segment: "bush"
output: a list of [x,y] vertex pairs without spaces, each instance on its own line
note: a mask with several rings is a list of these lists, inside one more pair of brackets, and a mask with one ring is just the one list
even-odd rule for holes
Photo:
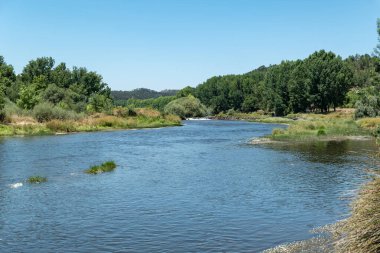
[[119,117],[132,117],[137,116],[137,114],[135,110],[129,108],[118,106],[113,109],[113,115]]
[[189,97],[184,97],[171,101],[170,103],[166,105],[164,109],[165,113],[172,114],[174,114],[184,119],[192,117],[203,117],[207,115],[207,108],[201,103],[199,99],[196,98],[191,95],[187,96]]
[[327,135],[326,134],[326,133],[324,129],[325,128],[320,128],[319,130],[318,128],[317,136]]
[[52,104],[44,102],[35,106],[33,110],[33,115],[38,122],[46,122],[54,119],[61,120],[77,120],[83,117],[83,115],[75,113],[76,112],[65,110],[59,107],[54,107]]

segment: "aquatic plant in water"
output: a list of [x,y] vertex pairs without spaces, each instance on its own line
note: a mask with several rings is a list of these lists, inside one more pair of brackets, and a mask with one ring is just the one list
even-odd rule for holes
[[27,181],[29,183],[33,184],[37,184],[45,182],[47,182],[47,178],[46,177],[38,176],[32,176],[28,178]]
[[96,165],[89,168],[90,169],[85,170],[85,173],[90,174],[98,174],[106,172],[112,172],[116,167],[116,163],[113,161],[106,161],[100,165]]

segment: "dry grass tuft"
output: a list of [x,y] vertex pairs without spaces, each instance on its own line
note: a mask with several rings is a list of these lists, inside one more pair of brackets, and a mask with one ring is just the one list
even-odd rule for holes
[[336,252],[343,253],[376,253],[380,252],[380,176],[375,176],[372,181],[366,184],[361,190],[356,200],[352,204],[352,214],[343,224],[342,228],[338,229],[337,233],[339,233],[341,238],[336,242]]

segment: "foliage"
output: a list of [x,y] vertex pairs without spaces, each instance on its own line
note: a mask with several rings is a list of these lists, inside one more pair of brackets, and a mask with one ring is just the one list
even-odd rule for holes
[[209,79],[204,83],[197,86],[193,92],[195,96],[201,100],[201,102],[212,109],[214,113],[224,112],[230,109],[237,111],[250,112],[261,109],[267,112],[271,112],[275,115],[285,115],[289,113],[312,111],[328,112],[332,107],[334,109],[344,103],[346,93],[352,85],[353,74],[347,63],[333,53],[322,50],[314,53],[304,60],[292,61],[284,61],[277,65],[273,65],[269,67],[261,67],[244,75],[231,75],[214,77]]
[[106,95],[98,94],[94,94],[89,98],[89,102],[87,106],[87,111],[90,112],[94,113],[95,112],[107,112],[111,110],[112,106],[112,100],[108,97]]
[[32,176],[28,178],[27,181],[29,183],[34,184],[38,184],[42,183],[47,182],[47,178],[46,177],[38,176]]
[[132,117],[137,116],[137,115],[136,111],[130,108],[118,106],[114,108],[112,113],[114,116],[121,117]]
[[194,95],[195,89],[195,88],[188,86],[186,86],[186,87],[180,90],[176,93],[176,96],[177,98],[186,97],[190,95]]
[[374,55],[377,55],[375,56],[380,57],[380,18],[378,19],[377,20],[377,25],[378,41],[379,43],[377,45],[374,50]]
[[90,174],[100,174],[106,172],[112,172],[116,167],[116,163],[113,161],[106,161],[100,165],[96,165],[89,168],[90,169],[85,170],[85,173]]
[[172,114],[176,115],[184,119],[192,117],[203,117],[207,115],[207,109],[198,99],[191,95],[189,95],[189,96],[176,99],[171,102],[167,105],[166,105],[164,109],[165,113]]
[[61,109],[63,108],[53,106],[52,104],[45,102],[43,102],[34,107],[33,111],[33,115],[35,119],[39,122],[46,122],[54,119],[61,120],[75,120],[81,118],[82,116],[72,111]]
[[156,109],[160,111],[164,111],[164,108],[167,104],[176,99],[176,97],[174,96],[160,96],[162,97],[147,99],[133,99],[133,98],[126,100],[116,100],[115,103],[116,105],[123,106],[131,108],[137,108],[150,107]]

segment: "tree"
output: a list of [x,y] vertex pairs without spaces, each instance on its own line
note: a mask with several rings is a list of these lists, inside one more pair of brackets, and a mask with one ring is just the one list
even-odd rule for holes
[[310,74],[306,66],[302,61],[297,61],[297,65],[291,74],[292,74],[291,80],[289,82],[289,106],[291,111],[295,113],[302,112],[306,112],[310,107],[310,89],[311,85]]
[[351,85],[352,81],[352,72],[343,61],[342,59],[331,52],[327,52],[323,50],[320,50],[309,56],[305,61],[307,68],[310,72],[310,101],[313,107],[319,108],[323,112],[328,112],[330,107],[332,105],[334,109],[343,104],[345,96]]
[[190,95],[194,95],[195,88],[188,86],[186,86],[186,87],[180,90],[176,93],[176,97],[178,98],[182,97],[186,97]]
[[108,97],[104,95],[100,94],[94,94],[89,98],[89,102],[87,106],[87,111],[92,112],[101,112],[110,111],[112,107],[112,100]]
[[377,19],[377,27],[378,39],[378,43],[376,47],[374,49],[374,55],[379,58],[380,58],[380,19]]
[[32,85],[25,85],[20,88],[19,98],[17,101],[17,105],[22,108],[25,109],[29,109],[27,110],[33,109],[35,105],[37,105],[40,101],[41,100],[40,96],[37,92],[37,89],[35,84],[30,84]]
[[23,82],[27,84],[31,84],[35,79],[42,76],[46,83],[46,87],[49,82],[51,82],[51,74],[55,61],[52,57],[40,57],[42,58],[38,58],[35,60],[31,60],[24,68],[21,74],[21,78]]

